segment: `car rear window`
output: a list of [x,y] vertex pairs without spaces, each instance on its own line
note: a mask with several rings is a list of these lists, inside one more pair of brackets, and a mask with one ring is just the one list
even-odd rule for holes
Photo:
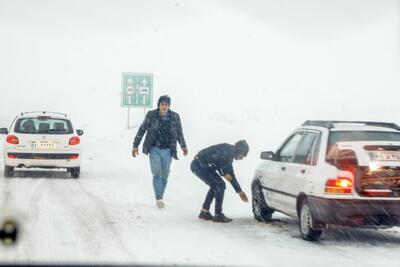
[[18,133],[35,134],[72,134],[73,132],[72,126],[70,121],[65,119],[61,119],[46,117],[37,117],[33,118],[21,118],[17,120],[15,127],[14,132]]
[[390,132],[370,131],[332,131],[330,134],[329,140],[329,144],[334,144],[338,142],[355,141],[400,141],[400,132]]

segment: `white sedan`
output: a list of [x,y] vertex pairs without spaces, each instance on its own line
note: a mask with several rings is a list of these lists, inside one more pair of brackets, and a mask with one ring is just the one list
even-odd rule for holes
[[281,212],[289,216],[298,218],[301,236],[306,240],[318,240],[327,224],[335,224],[356,227],[371,227],[375,228],[396,226],[400,226],[400,127],[392,123],[348,121],[308,121],[290,135],[279,149],[275,152],[268,151],[261,154],[263,161],[257,168],[252,185],[253,212],[256,219],[260,221],[268,222],[275,211]]
[[66,114],[42,111],[43,112],[27,112],[19,114],[14,120],[10,128],[1,128],[0,133],[6,135],[4,149],[4,177],[13,177],[15,168],[66,168],[73,178],[78,178],[80,174],[81,154],[81,142],[80,137],[83,133],[82,129],[74,131],[71,121]]

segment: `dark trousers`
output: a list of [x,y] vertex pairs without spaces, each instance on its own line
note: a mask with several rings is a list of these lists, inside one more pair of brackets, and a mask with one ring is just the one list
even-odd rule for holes
[[215,214],[222,214],[222,207],[224,196],[224,192],[226,187],[225,183],[221,177],[216,171],[216,170],[207,165],[202,163],[199,159],[194,159],[191,164],[191,171],[204,182],[210,187],[203,205],[203,209],[209,210],[212,202],[215,197]]

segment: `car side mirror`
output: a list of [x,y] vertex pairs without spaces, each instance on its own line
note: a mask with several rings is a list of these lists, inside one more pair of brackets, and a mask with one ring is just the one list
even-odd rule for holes
[[8,135],[8,129],[6,128],[0,128],[0,134],[6,135],[7,133]]
[[261,152],[260,157],[261,159],[266,160],[271,160],[273,159],[275,154],[273,153],[275,152],[269,151],[263,151],[265,152]]
[[76,132],[78,135],[78,136],[82,136],[84,133],[84,131],[80,129],[77,129]]

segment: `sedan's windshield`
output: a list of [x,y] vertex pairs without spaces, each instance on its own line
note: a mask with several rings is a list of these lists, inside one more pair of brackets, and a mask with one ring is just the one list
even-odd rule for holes
[[398,132],[392,132],[370,131],[334,131],[330,133],[329,142],[329,144],[333,144],[338,142],[355,141],[400,141],[400,133]]
[[17,133],[36,134],[72,134],[73,132],[72,126],[69,120],[52,118],[42,118],[21,118],[17,120],[14,131]]

